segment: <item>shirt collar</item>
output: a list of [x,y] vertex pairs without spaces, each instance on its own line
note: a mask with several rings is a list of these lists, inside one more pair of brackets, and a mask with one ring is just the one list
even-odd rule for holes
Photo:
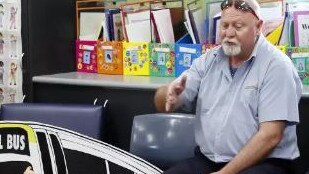
[[[216,61],[224,61],[224,63],[222,65],[222,70],[224,74],[228,77],[230,77],[230,67],[228,59],[228,56],[224,54],[224,52],[222,46],[220,46],[217,51],[215,51],[213,56],[217,57],[216,58]],[[262,34],[258,36],[256,43],[252,52],[248,60],[244,61],[242,66],[249,67],[247,66],[251,65],[257,55],[259,46],[259,44],[260,46],[265,39],[263,35]]]

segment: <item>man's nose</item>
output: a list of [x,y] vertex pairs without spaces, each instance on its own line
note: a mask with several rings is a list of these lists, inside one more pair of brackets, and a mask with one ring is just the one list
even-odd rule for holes
[[234,37],[235,35],[235,29],[232,27],[228,27],[226,30],[226,37]]

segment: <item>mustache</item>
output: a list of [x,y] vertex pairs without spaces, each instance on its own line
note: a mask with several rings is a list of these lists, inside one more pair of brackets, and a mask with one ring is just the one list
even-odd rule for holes
[[229,44],[239,45],[239,42],[237,40],[226,38],[225,37],[222,41],[222,44],[226,44],[231,45]]

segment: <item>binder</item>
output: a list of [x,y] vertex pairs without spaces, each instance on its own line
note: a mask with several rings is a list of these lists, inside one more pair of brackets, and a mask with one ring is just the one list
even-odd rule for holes
[[[114,18],[118,16],[117,15],[120,17],[116,18],[119,20],[120,19],[121,21],[120,16],[120,9],[114,8],[116,9],[109,9],[105,10],[105,14],[107,19],[108,33],[110,40],[110,41],[114,41],[115,39],[114,22]],[[121,27],[122,29],[122,24]],[[116,32],[117,34],[117,31]]]
[[150,50],[151,54],[150,61],[150,74],[151,76],[174,77],[175,75],[175,44],[154,43],[151,43]]

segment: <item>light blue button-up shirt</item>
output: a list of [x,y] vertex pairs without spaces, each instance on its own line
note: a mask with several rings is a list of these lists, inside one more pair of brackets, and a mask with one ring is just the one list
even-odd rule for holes
[[259,130],[259,124],[263,122],[277,120],[285,120],[287,123],[282,140],[269,156],[270,157],[289,159],[294,159],[299,156],[299,151],[297,146],[296,125],[299,121],[298,108],[298,103],[301,97],[302,87],[301,81],[293,64],[290,58],[276,48],[267,41],[264,36],[260,36],[252,53],[249,59],[240,66],[232,79],[230,71],[229,59],[223,52],[221,46],[214,48],[204,55],[194,61],[190,69],[185,72],[187,76],[186,88],[181,95],[182,105],[184,109],[191,110],[196,106],[195,138],[197,143],[200,147],[203,154],[213,161],[218,162],[226,162],[231,160],[247,143]]

